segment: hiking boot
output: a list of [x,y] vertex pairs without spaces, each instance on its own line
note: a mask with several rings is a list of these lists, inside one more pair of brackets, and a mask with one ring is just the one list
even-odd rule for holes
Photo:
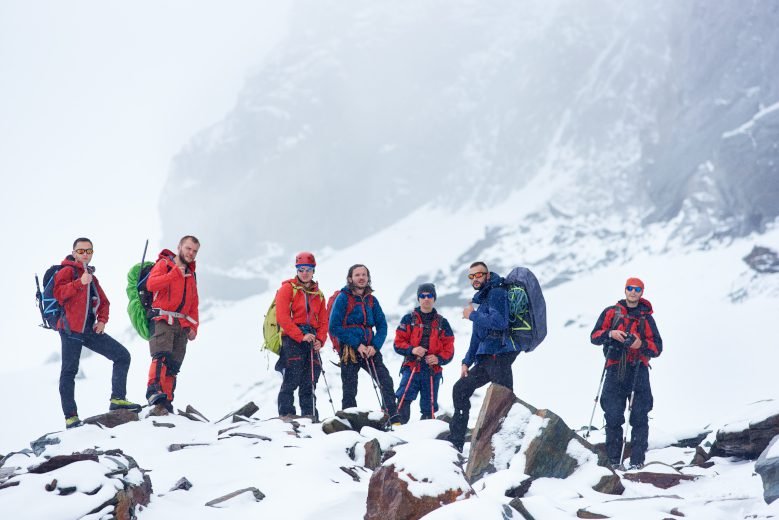
[[152,394],[148,396],[147,400],[149,405],[153,406],[157,404],[163,400],[167,401],[167,396],[168,395],[163,392],[158,392]]
[[643,469],[644,465],[643,463],[632,463],[632,461],[628,467],[627,466],[627,471],[637,471]]
[[77,427],[82,426],[83,423],[80,420],[78,416],[75,415],[70,417],[66,418],[66,429],[71,429]]
[[118,410],[123,409],[130,410],[137,413],[142,409],[141,405],[131,402],[123,398],[112,398],[110,401],[109,410]]

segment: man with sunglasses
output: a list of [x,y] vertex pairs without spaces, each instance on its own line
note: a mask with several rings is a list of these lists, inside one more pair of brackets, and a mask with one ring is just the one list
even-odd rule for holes
[[660,355],[662,351],[662,340],[655,322],[651,303],[643,297],[644,283],[639,278],[631,277],[625,283],[625,298],[602,311],[591,334],[591,343],[602,346],[606,357],[605,378],[600,402],[605,415],[606,427],[606,449],[611,467],[621,467],[622,461],[624,412],[632,394],[632,405],[629,419],[631,427],[631,445],[630,468],[639,468],[643,466],[648,443],[648,414],[653,408],[653,399],[649,379],[649,360]]
[[277,321],[281,330],[282,341],[279,359],[275,368],[283,374],[283,380],[278,396],[278,412],[280,416],[294,415],[296,411],[294,404],[294,391],[298,389],[298,399],[302,415],[318,418],[314,397],[315,386],[321,372],[321,358],[318,353],[326,340],[328,328],[328,320],[325,297],[313,279],[316,263],[314,255],[309,252],[300,252],[295,259],[296,276],[282,283],[276,294]]
[[94,251],[92,241],[87,238],[79,238],[74,241],[72,253],[61,262],[62,267],[55,276],[54,295],[64,312],[57,325],[62,345],[61,371],[59,385],[62,409],[65,416],[66,428],[72,428],[81,425],[74,396],[75,380],[78,370],[82,346],[87,348],[113,361],[112,380],[112,389],[109,410],[124,409],[140,412],[141,406],[126,400],[126,383],[131,357],[127,349],[105,332],[105,327],[108,321],[110,303],[94,274],[94,268],[90,266]]
[[417,290],[418,307],[403,317],[396,331],[394,345],[395,351],[406,357],[401,369],[401,380],[395,395],[398,399],[398,411],[402,424],[408,423],[410,416],[410,405],[421,392],[420,402],[421,419],[431,419],[438,410],[438,391],[442,375],[442,365],[447,364],[454,356],[454,336],[448,321],[435,310],[434,305],[436,298],[436,289],[434,283],[422,283]]
[[[508,294],[503,285],[503,278],[488,269],[486,263],[478,261],[470,265],[468,277],[476,293],[472,300],[463,310],[463,318],[473,322],[473,330],[469,347],[461,367],[461,378],[454,384],[453,393],[454,415],[450,424],[450,441],[458,450],[462,452],[469,418],[470,400],[475,390],[489,383],[497,383],[513,390],[512,364],[519,353],[508,339],[509,317]],[[474,304],[479,305],[475,310]]]
[[194,341],[198,333],[199,303],[195,271],[196,266],[195,259],[200,247],[200,241],[190,234],[180,239],[176,254],[167,249],[161,251],[155,264],[150,271],[146,284],[148,290],[153,292],[150,347],[152,359],[148,375],[146,395],[149,405],[153,406],[152,414],[163,415],[173,411],[172,403],[178,374],[184,359],[188,341]]

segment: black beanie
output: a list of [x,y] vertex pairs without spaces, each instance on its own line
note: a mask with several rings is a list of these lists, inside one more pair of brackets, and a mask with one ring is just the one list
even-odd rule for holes
[[436,291],[434,283],[423,283],[418,286],[417,293],[417,299],[421,293],[431,293],[434,299],[437,299]]

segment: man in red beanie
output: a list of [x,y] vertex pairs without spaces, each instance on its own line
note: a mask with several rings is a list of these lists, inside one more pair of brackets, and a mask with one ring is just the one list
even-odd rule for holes
[[302,415],[317,417],[314,392],[315,386],[321,372],[320,356],[316,355],[326,340],[328,328],[328,318],[325,298],[317,283],[313,280],[316,263],[314,255],[309,252],[300,252],[295,259],[296,277],[283,281],[276,294],[277,320],[282,336],[280,356],[275,368],[283,374],[283,380],[278,397],[278,412],[280,416],[294,415],[296,411],[294,404],[294,391],[298,389],[298,399]]
[[649,360],[660,355],[662,351],[662,340],[653,317],[652,303],[642,297],[644,293],[644,282],[638,278],[632,277],[625,282],[625,298],[602,311],[591,334],[591,343],[602,346],[606,357],[605,380],[600,402],[605,414],[606,428],[606,449],[611,467],[620,467],[623,444],[623,429],[625,408],[633,393],[632,408],[629,419],[631,427],[631,445],[630,468],[642,468],[648,444],[648,414],[654,405],[649,379]]

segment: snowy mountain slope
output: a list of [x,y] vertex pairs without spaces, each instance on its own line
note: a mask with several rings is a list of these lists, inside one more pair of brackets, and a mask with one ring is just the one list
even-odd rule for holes
[[235,108],[221,121],[197,134],[175,159],[160,207],[165,239],[177,238],[171,227],[186,204],[202,205],[210,210],[193,216],[192,223],[206,241],[216,246],[202,281],[220,298],[238,299],[265,288],[257,282],[267,265],[276,268],[298,248],[348,247],[432,202],[448,208],[483,207],[504,200],[534,178],[547,183],[560,176],[566,180],[546,199],[560,214],[632,220],[637,227],[653,221],[672,226],[688,242],[704,242],[713,234],[728,236],[762,230],[776,215],[776,105],[774,27],[779,12],[768,3],[727,1],[712,9],[705,3],[599,1],[582,4],[569,0],[549,2],[417,2],[399,7],[393,2],[300,2],[293,13],[289,36],[255,76],[248,80]]

